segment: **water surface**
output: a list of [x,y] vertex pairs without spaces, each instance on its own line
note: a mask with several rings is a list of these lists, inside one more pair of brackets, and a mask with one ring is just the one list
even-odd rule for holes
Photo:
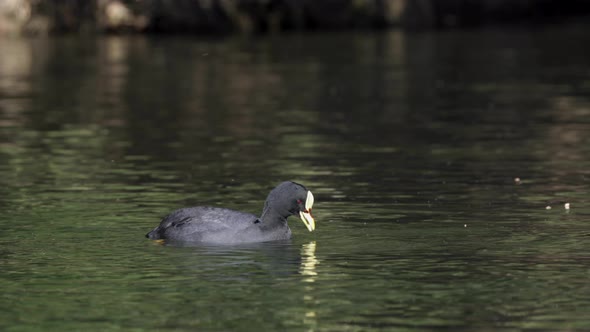
[[[179,331],[210,330],[323,331],[432,330],[467,331],[556,330],[581,331],[590,329],[590,214],[588,181],[590,174],[590,49],[587,42],[588,26],[574,25],[428,33],[339,33],[247,39],[206,40],[186,37],[137,37],[10,39],[0,41],[0,271],[0,328],[4,331]],[[315,195],[316,232],[309,233],[295,217],[289,222],[294,234],[292,241],[241,246],[164,247],[143,237],[167,212],[186,205],[214,205],[258,213],[270,188],[287,178],[305,184]]]

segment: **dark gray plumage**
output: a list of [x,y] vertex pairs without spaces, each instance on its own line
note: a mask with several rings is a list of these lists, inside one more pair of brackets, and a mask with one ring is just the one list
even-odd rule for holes
[[145,236],[152,240],[163,239],[176,242],[196,242],[229,244],[283,240],[291,238],[291,231],[287,224],[287,217],[298,214],[310,232],[315,229],[315,222],[311,214],[311,208],[313,204],[313,195],[303,185],[288,181],[280,184],[271,191],[266,200],[262,214],[258,217],[252,214],[229,209],[203,206],[178,209],[165,217],[158,226]]

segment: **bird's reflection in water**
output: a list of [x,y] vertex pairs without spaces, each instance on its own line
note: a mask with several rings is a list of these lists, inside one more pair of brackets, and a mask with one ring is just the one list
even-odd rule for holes
[[180,249],[166,253],[171,261],[178,265],[183,274],[196,276],[202,281],[229,282],[227,281],[250,283],[255,284],[266,277],[273,281],[286,277],[300,275],[300,270],[308,257],[303,258],[299,246],[295,246],[291,241],[281,241],[234,245],[233,246],[170,242],[163,245],[176,247]]
[[316,242],[312,240],[312,242],[302,245],[301,250],[301,259],[300,274],[306,277],[302,280],[305,282],[311,283],[315,282],[316,276],[317,276],[316,267],[319,263],[319,260],[315,257],[316,246]]
[[271,278],[271,280],[280,280],[280,278],[300,275],[298,279],[302,281],[306,293],[312,294],[318,273],[316,269],[320,262],[316,257],[316,242],[314,241],[297,246],[290,241],[281,241],[227,246],[153,241],[159,245],[178,248],[180,249],[165,252],[168,262],[172,262],[178,266],[183,275],[197,277],[202,281],[207,280],[211,281],[255,282],[261,278]]
[[315,253],[316,251],[316,242],[313,241],[302,245],[301,250],[301,263],[299,272],[303,277],[302,281],[304,282],[304,290],[303,299],[306,307],[310,309],[305,312],[305,316],[303,318],[304,322],[312,327],[317,325],[317,322],[315,309],[314,284],[318,275],[316,267],[320,262],[316,257]]

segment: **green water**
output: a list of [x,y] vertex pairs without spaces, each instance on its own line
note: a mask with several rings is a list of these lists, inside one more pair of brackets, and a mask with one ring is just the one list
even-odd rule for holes
[[[430,33],[353,33],[217,40],[171,37],[141,37],[6,39],[0,41],[0,327],[1,331],[463,331],[585,331],[590,329],[590,70],[589,25],[558,26]],[[292,241],[241,246],[164,247],[143,237],[167,213],[182,206],[213,205],[259,213],[269,189],[287,178],[303,183],[314,193],[317,230],[310,234],[296,218],[291,219]]]

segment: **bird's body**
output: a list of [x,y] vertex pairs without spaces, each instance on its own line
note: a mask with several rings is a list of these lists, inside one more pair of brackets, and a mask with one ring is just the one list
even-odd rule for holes
[[162,239],[178,242],[191,242],[229,244],[273,241],[278,240],[285,240],[291,238],[291,231],[287,223],[288,216],[298,214],[311,232],[315,227],[315,222],[310,213],[313,202],[313,194],[301,185],[293,182],[283,182],[269,193],[262,214],[259,218],[254,214],[222,208],[203,206],[184,208],[175,211],[163,218],[160,224],[145,236],[153,240]]
[[263,232],[258,217],[253,214],[222,208],[204,206],[200,207],[185,208],[174,211],[164,218],[159,226],[146,236],[151,239],[171,239],[182,242],[227,243],[227,244],[236,243],[259,242],[277,240],[289,239],[292,234],[285,221],[284,227],[276,227],[271,231]]

